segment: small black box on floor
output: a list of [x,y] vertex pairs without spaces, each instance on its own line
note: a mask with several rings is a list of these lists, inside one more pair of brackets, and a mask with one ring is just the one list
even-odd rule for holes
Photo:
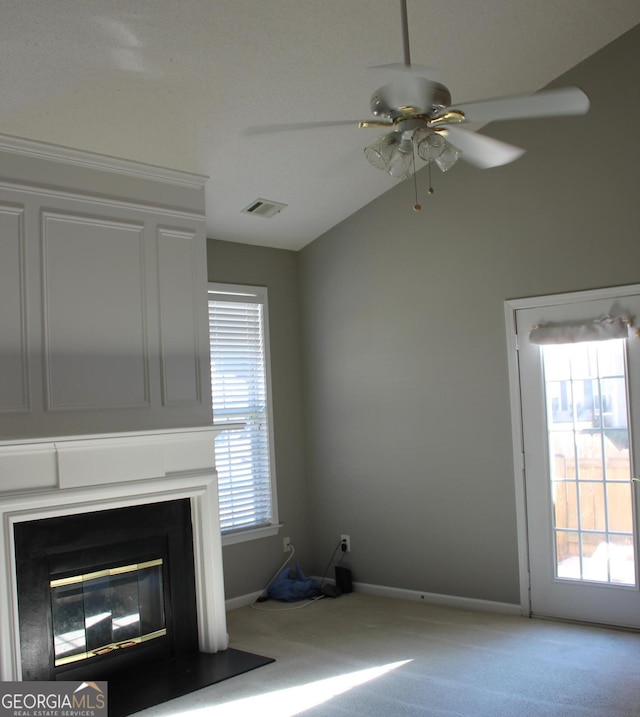
[[339,590],[341,594],[351,593],[353,591],[352,584],[352,576],[351,572],[348,568],[341,566],[335,566],[335,578],[336,586]]

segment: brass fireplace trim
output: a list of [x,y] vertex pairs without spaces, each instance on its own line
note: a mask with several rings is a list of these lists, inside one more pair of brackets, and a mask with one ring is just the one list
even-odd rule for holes
[[64,665],[109,653],[119,649],[125,649],[148,641],[160,637],[167,635],[166,627],[161,629],[141,636],[128,639],[120,642],[108,644],[87,652],[75,654],[70,656],[55,659],[55,667]]
[[103,577],[113,576],[157,566],[161,566],[163,563],[162,557],[144,562],[131,564],[114,568],[110,568],[94,572],[56,579],[50,581],[50,588],[55,588],[75,584],[79,584]]

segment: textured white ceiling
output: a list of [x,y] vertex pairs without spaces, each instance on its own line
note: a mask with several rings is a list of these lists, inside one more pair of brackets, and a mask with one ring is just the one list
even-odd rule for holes
[[[297,250],[390,188],[395,180],[367,165],[361,150],[377,132],[348,126],[261,136],[242,136],[243,127],[262,124],[368,118],[369,95],[388,78],[371,66],[402,61],[399,0],[0,0],[0,132],[207,175],[207,235],[221,239]],[[408,0],[412,62],[438,68],[431,76],[449,86],[454,102],[533,92],[640,22],[640,1],[629,0]],[[240,214],[257,196],[288,204],[287,210],[270,220]]]

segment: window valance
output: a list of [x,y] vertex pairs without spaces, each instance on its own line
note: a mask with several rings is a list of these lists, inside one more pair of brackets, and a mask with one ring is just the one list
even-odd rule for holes
[[628,338],[629,327],[632,323],[630,317],[605,315],[598,318],[574,322],[564,322],[541,324],[534,327],[531,331],[529,337],[530,342],[534,344],[562,344],[608,340],[613,339]]

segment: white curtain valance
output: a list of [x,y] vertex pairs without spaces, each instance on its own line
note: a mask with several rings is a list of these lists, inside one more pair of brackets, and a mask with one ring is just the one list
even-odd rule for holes
[[531,331],[529,337],[530,342],[534,344],[562,344],[608,340],[613,339],[628,338],[628,331],[631,320],[627,317],[605,315],[594,319],[575,322],[565,322],[541,324],[534,327]]

